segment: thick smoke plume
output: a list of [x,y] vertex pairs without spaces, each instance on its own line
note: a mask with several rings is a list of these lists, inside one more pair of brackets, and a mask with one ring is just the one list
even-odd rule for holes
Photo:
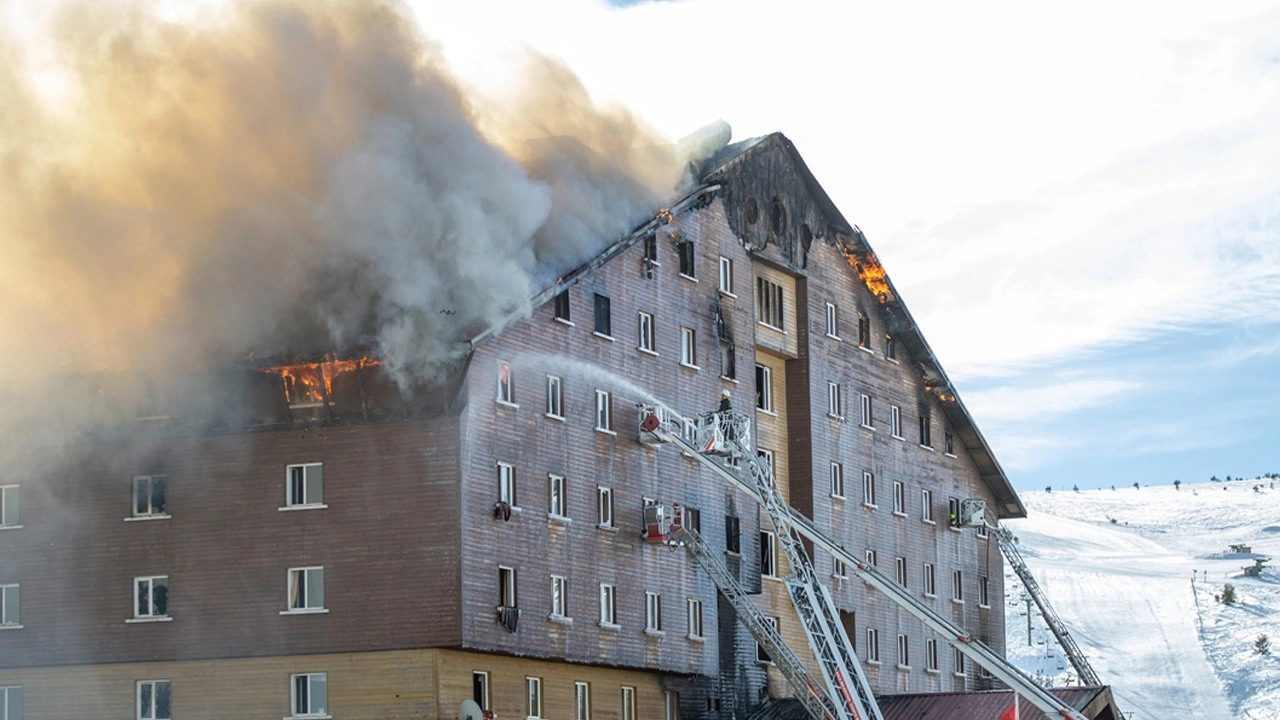
[[[597,108],[569,71],[546,58],[530,57],[520,98],[499,107],[475,98],[448,74],[435,47],[408,12],[390,1],[246,0],[179,22],[143,5],[84,1],[63,5],[42,23],[40,43],[0,28],[0,335],[3,378],[29,380],[35,367],[67,372],[136,368],[143,371],[272,355],[364,351],[380,356],[404,382],[427,378],[453,358],[457,340],[526,306],[532,292],[633,225],[674,189],[682,166],[673,151],[624,112]],[[0,0],[0,18],[14,11]]]

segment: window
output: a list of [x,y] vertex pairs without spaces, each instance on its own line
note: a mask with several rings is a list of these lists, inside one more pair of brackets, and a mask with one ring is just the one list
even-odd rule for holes
[[873,473],[864,470],[863,477],[863,504],[869,507],[876,507],[876,494],[875,479]]
[[925,410],[921,412],[919,420],[919,444],[923,447],[932,449],[930,421],[929,411]]
[[723,340],[719,341],[719,348],[721,372],[721,377],[732,380],[736,379],[736,352],[733,343]]
[[843,464],[836,462],[832,462],[830,468],[830,475],[831,495],[840,498],[844,498],[844,481]]
[[556,320],[567,323],[571,323],[570,314],[570,307],[568,290],[564,290],[555,296],[554,301],[554,316]]
[[866,394],[861,394],[860,399],[860,404],[861,426],[869,428],[873,428],[873,417],[872,398]]
[[22,686],[9,686],[7,687],[0,687],[0,720],[22,720],[23,716],[23,690]]
[[979,577],[978,588],[978,603],[979,607],[986,608],[990,607],[989,598],[989,583],[987,577]]
[[167,607],[168,581],[167,576],[134,577],[135,596],[136,600],[135,609],[135,618],[142,619],[168,617]]
[[21,627],[20,600],[20,587],[17,583],[7,585],[0,585],[0,626]]
[[891,405],[891,435],[895,438],[902,439],[901,414],[900,406]]
[[760,551],[760,572],[763,577],[776,577],[776,551],[774,535],[770,532],[766,531],[761,531],[759,535]]
[[771,370],[770,368],[756,364],[756,408],[768,412],[773,412]]
[[170,697],[171,684],[169,680],[151,680],[136,682],[136,707],[138,720],[170,720],[171,716]]
[[489,672],[485,671],[473,671],[472,674],[473,695],[472,700],[483,710],[487,710],[491,709],[489,684],[490,676]]
[[498,580],[499,588],[499,606],[507,608],[518,608],[517,571],[513,568],[505,566],[499,566]]
[[923,594],[929,597],[936,597],[936,576],[934,564],[929,563],[924,563],[923,568]]
[[609,584],[600,584],[600,623],[603,625],[615,626],[617,624],[616,605],[616,586]]
[[931,490],[926,489],[922,489],[921,494],[921,503],[922,521],[929,523],[934,523],[933,510],[933,498]]
[[953,647],[953,660],[954,674],[957,676],[964,676],[966,673],[966,658],[960,650],[961,649]]
[[771,477],[776,476],[776,470],[773,451],[768,449],[757,448],[757,457],[767,468]]
[[622,686],[621,691],[621,720],[637,720],[636,715],[636,699],[635,695],[636,691],[635,687]]
[[829,302],[825,304],[826,312],[826,335],[830,337],[838,339],[837,310],[835,305]]
[[762,277],[756,277],[756,301],[758,322],[778,330],[784,330],[784,296],[783,287]]
[[890,360],[897,360],[897,351],[896,353],[897,344],[896,340],[891,336],[887,334],[885,344],[885,357]]
[[[168,517],[166,506],[166,492],[167,478],[163,475],[134,476],[132,480],[133,489],[133,517]],[[16,487],[14,500],[16,505]],[[5,525],[9,524],[6,519]],[[15,505],[15,514],[17,509]]]
[[960,502],[958,498],[954,497],[949,497],[948,502],[948,523],[951,528],[959,529],[959,522]]
[[962,578],[962,570],[953,570],[952,577],[952,601],[958,603],[963,603],[964,601]]
[[[756,643],[756,658],[758,663],[772,664],[773,661],[767,649],[758,642]],[[765,617],[764,620],[776,633],[779,627],[779,619],[775,617]]]
[[324,716],[328,714],[327,701],[327,673],[322,673],[292,674],[292,694],[291,705],[293,717],[301,717]]
[[895,578],[897,583],[903,587],[907,587],[907,561],[905,557],[895,557]]
[[507,503],[513,507],[517,506],[516,483],[516,478],[514,466],[508,463],[502,462],[497,462],[498,496],[499,501]]
[[855,652],[858,652],[857,643],[857,637],[856,612],[851,611],[839,610],[839,617],[840,623],[850,644],[851,649]]
[[656,346],[654,320],[652,314],[644,312],[638,312],[638,349],[643,352],[656,354]]
[[680,710],[679,693],[674,691],[664,691],[664,720],[680,720]]
[[948,455],[955,455],[954,440],[954,435],[949,431],[944,431],[944,453]]
[[657,248],[658,246],[656,234],[651,233],[645,236],[643,242],[643,259],[652,265],[659,265],[657,254]]
[[[21,520],[20,515],[20,498],[18,485],[0,486],[0,527],[20,527]],[[163,496],[160,504],[163,509]]]
[[871,345],[871,331],[870,318],[860,315],[858,322],[858,341],[859,347],[870,350]]
[[515,405],[513,382],[511,370],[509,362],[500,361],[499,364],[497,401],[502,404]]
[[683,508],[683,524],[685,528],[696,533],[701,534],[700,510],[696,508],[688,507]]
[[719,259],[719,291],[729,295],[733,295],[734,276],[732,259],[721,256]]
[[598,526],[604,528],[609,528],[614,526],[612,491],[609,487],[598,486]]
[[688,241],[677,243],[677,248],[679,263],[679,274],[691,278],[696,277],[694,264],[695,258],[695,249],[693,243]]
[[832,417],[842,418],[841,389],[839,383],[832,381],[828,381],[828,415]]
[[930,638],[926,640],[925,652],[926,662],[926,672],[937,672],[939,669],[937,643],[936,639]]
[[584,682],[575,682],[575,720],[590,720],[590,688],[588,683]]
[[984,539],[988,537],[988,529],[985,525],[981,525],[976,527],[976,537]]
[[321,463],[288,465],[286,469],[287,487],[287,507],[294,508],[323,507],[323,472]]
[[661,594],[650,592],[645,592],[646,608],[646,630],[658,632],[662,631],[661,605]]
[[893,481],[893,513],[899,515],[905,515],[905,485],[900,481]]
[[549,514],[558,517],[567,517],[565,499],[566,501],[565,478],[562,476],[549,474],[548,479],[548,487],[549,499],[548,510]]
[[564,618],[568,617],[567,608],[567,582],[566,577],[554,574],[550,576],[550,595],[551,599],[550,608],[550,613],[551,617]]
[[611,411],[611,397],[610,392],[596,389],[596,429],[607,432],[612,432]]
[[872,549],[866,549],[864,555],[866,563],[872,566],[878,566],[878,555],[876,550]]
[[594,296],[594,332],[606,337],[612,337],[611,326],[611,319],[610,298],[606,296],[596,293]]
[[737,554],[740,553],[740,520],[737,516],[726,515],[725,520],[726,537],[725,535],[726,552]]
[[899,634],[897,637],[897,667],[903,669],[910,669],[909,646],[909,640],[906,634]]
[[878,630],[874,628],[867,628],[866,635],[867,640],[866,647],[866,660],[870,663],[880,663],[880,658],[878,636]]
[[549,417],[558,418],[563,418],[564,405],[563,404],[563,385],[561,377],[548,375],[547,377],[546,400],[546,413]]
[[701,638],[703,635],[703,627],[702,604],[700,600],[692,598],[688,598],[687,603],[687,618],[688,636],[692,638]]
[[847,579],[847,567],[843,561],[837,559],[833,561],[833,577],[841,579]]
[[526,676],[526,718],[541,718],[543,709],[542,690],[542,683],[541,678]]
[[287,599],[289,611],[297,611],[320,610],[324,608],[324,567],[302,567],[288,569],[288,595]]
[[690,367],[697,367],[696,336],[694,329],[682,327],[680,330],[681,338],[681,364]]

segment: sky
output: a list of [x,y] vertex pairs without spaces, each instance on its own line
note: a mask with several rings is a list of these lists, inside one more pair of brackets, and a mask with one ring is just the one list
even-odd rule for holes
[[412,1],[425,33],[439,42],[454,73],[499,98],[518,52],[528,48],[561,60],[577,73],[598,103],[622,105],[669,138],[678,138],[720,118],[731,124],[736,140],[780,130],[790,138],[844,215],[864,231],[1012,482],[1020,489],[1202,480],[1280,471],[1280,36],[1280,3],[1088,2],[1049,6],[1019,2],[913,3],[757,2],[753,0],[474,2]]

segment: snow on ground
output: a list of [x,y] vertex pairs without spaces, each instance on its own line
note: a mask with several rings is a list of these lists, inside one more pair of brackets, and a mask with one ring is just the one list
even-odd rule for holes
[[[1216,719],[1280,720],[1280,570],[1267,566],[1258,577],[1244,577],[1243,566],[1253,566],[1255,557],[1280,559],[1280,489],[1265,479],[1240,481],[1083,491],[1022,492],[1029,518],[1004,523],[1016,534],[1024,560],[1101,679],[1112,687],[1121,710],[1135,718],[1186,717]],[[1074,682],[1074,671],[1033,607],[1031,644],[1028,648],[1026,593],[1011,571],[1006,576],[1007,653],[1024,671],[1058,685]],[[1226,584],[1233,585],[1238,598],[1231,606],[1218,601]],[[1265,634],[1274,646],[1270,655],[1256,653],[1255,642]],[[1252,553],[1232,552],[1231,544],[1250,544]]]

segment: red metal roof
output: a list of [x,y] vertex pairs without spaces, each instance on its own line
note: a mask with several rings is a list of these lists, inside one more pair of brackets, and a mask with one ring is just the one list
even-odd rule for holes
[[[1014,694],[1010,689],[976,692],[930,693],[910,695],[892,695],[878,696],[877,700],[885,720],[1000,720],[1002,713],[1014,706]],[[1075,687],[1071,688],[1052,688],[1051,692],[1068,705],[1082,711],[1101,693],[1106,689],[1102,687]],[[1019,720],[1047,720],[1045,714],[1022,697],[1019,701]]]

